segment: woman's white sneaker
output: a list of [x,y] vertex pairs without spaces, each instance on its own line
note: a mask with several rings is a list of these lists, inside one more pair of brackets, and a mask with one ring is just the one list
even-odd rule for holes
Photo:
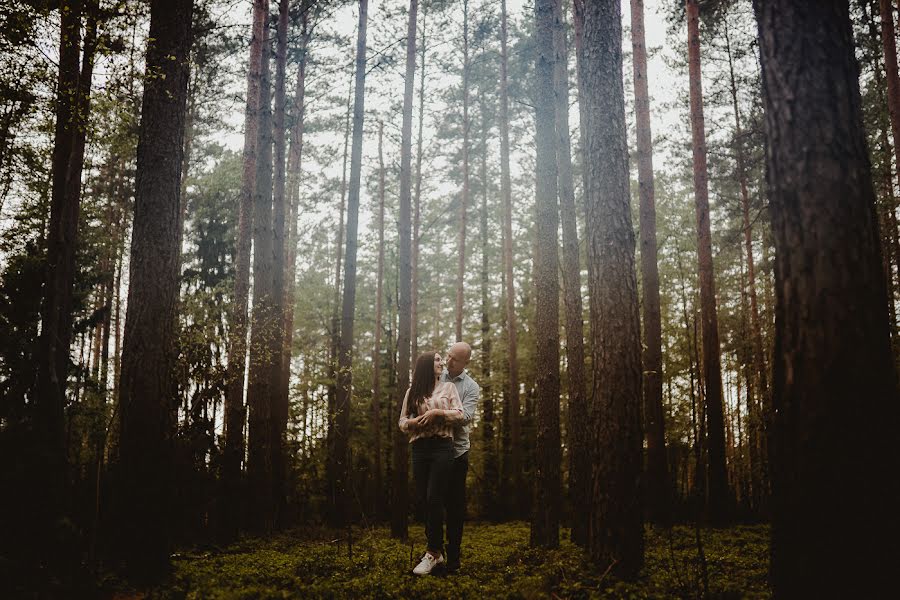
[[437,557],[433,557],[429,552],[426,551],[419,564],[413,569],[413,573],[417,575],[428,575],[436,566],[445,562],[443,554],[438,555]]

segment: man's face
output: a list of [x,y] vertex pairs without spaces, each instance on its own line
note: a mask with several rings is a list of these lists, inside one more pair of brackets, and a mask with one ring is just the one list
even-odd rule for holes
[[468,363],[468,353],[465,348],[454,344],[447,353],[446,358],[446,365],[448,373],[451,377],[455,377],[461,374],[467,365]]

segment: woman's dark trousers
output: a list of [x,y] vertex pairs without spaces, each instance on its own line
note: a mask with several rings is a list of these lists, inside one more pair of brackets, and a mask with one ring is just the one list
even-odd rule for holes
[[427,548],[432,551],[443,551],[444,500],[446,495],[449,477],[449,472],[453,459],[452,438],[431,437],[415,440],[412,444],[412,456],[413,474],[419,499],[424,505]]

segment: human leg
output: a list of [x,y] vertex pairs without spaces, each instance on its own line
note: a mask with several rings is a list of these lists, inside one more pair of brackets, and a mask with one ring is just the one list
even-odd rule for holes
[[463,524],[465,516],[465,486],[468,468],[468,451],[461,456],[454,459],[451,464],[448,480],[446,499],[447,523],[447,548],[448,568],[453,569],[459,567],[463,529]]

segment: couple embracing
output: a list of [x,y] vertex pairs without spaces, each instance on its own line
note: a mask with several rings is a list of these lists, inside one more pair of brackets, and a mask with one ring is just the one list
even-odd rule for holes
[[[410,387],[404,399],[398,424],[401,430],[408,435],[412,451],[413,474],[419,498],[424,502],[427,548],[420,561],[412,572],[417,575],[428,575],[437,565],[446,564],[448,571],[453,572],[459,569],[465,505],[465,486],[470,449],[469,432],[481,389],[465,370],[471,358],[471,346],[464,342],[457,342],[450,347],[445,359],[437,352],[427,352],[417,357]],[[447,552],[444,547],[444,515],[446,509]]]

